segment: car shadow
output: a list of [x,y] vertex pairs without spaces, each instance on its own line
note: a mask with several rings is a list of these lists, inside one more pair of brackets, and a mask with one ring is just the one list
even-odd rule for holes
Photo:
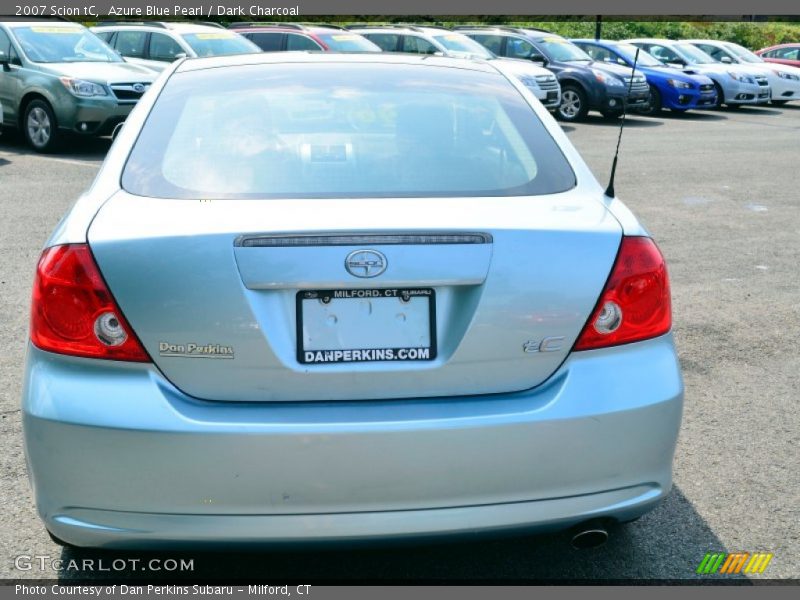
[[720,111],[714,110],[689,110],[685,112],[679,112],[675,111],[663,110],[657,117],[672,120],[683,120],[710,121],[728,120],[728,117]]
[[[273,584],[286,581],[319,582],[395,582],[399,583],[479,581],[492,582],[559,580],[650,580],[723,579],[727,582],[750,583],[745,576],[697,575],[695,571],[707,552],[725,552],[726,548],[678,488],[674,489],[660,506],[637,521],[610,529],[609,541],[601,547],[578,551],[571,546],[569,532],[522,537],[484,538],[421,544],[350,546],[328,546],[300,550],[295,547],[240,551],[152,552],[116,552],[66,548],[62,550],[60,580],[91,579],[145,581],[219,581],[236,582],[269,581]],[[134,565],[124,569],[99,572],[72,571],[69,564],[87,564],[87,560],[108,565]],[[170,560],[176,565],[183,561],[192,561],[192,570],[164,571]],[[161,567],[160,571],[148,570],[154,566]]]
[[[644,128],[662,126],[662,122],[636,114],[627,114],[625,121],[625,127],[630,127],[635,128],[640,127]],[[585,117],[583,124],[611,127],[619,127],[622,119],[620,118],[612,119],[597,115],[590,114]]]
[[0,140],[0,151],[20,155],[31,155],[55,158],[68,158],[72,160],[91,162],[103,161],[112,143],[111,137],[96,137],[68,136],[63,142],[56,152],[44,154],[37,153],[29,147],[20,133],[14,130],[4,130]]
[[752,106],[744,105],[736,109],[726,108],[725,110],[730,113],[736,114],[751,115],[761,114],[762,115],[781,115],[781,110],[775,108],[771,108]]

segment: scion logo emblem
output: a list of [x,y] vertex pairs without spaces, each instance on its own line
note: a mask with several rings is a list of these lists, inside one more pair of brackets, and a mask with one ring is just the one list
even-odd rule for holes
[[384,272],[388,266],[388,262],[385,256],[380,252],[372,250],[357,250],[349,253],[345,260],[345,266],[347,270],[351,275],[362,278],[370,278],[378,276]]
[[137,93],[142,93],[146,90],[145,85],[144,85],[140,83],[137,83],[133,85],[133,90]]

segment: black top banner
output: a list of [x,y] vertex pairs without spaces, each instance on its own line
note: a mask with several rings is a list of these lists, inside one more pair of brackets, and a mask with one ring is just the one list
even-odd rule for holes
[[668,4],[647,2],[642,0],[572,0],[568,1],[495,0],[281,0],[277,2],[266,0],[176,0],[156,2],[151,0],[43,0],[39,3],[25,2],[18,0],[0,0],[0,15],[60,17],[89,19],[96,16],[127,18],[193,19],[223,17],[239,19],[260,19],[328,15],[488,15],[523,15],[556,16],[596,15],[611,16],[657,16],[665,14],[687,16],[718,15],[739,16],[749,21],[754,12],[760,16],[781,15],[785,16],[800,15],[800,2],[796,0],[759,0],[756,4],[751,0],[671,0]]

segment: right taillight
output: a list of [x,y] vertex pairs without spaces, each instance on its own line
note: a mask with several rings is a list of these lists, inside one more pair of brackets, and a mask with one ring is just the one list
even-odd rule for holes
[[623,237],[621,245],[612,271],[598,303],[575,344],[574,350],[586,350],[618,345],[652,338],[667,333],[671,327],[671,306],[669,282],[665,262],[661,253],[652,239],[645,237]]

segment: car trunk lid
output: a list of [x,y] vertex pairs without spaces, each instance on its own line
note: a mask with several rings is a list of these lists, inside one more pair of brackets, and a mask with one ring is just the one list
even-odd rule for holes
[[[450,396],[518,391],[542,384],[564,361],[594,306],[615,260],[622,228],[596,197],[574,191],[535,197],[190,201],[150,199],[119,192],[105,203],[87,234],[94,256],[123,313],[164,376],[185,393],[201,399],[227,401],[299,401]],[[428,348],[429,353],[407,360],[387,360],[376,352],[320,361],[306,353],[387,348]]]

